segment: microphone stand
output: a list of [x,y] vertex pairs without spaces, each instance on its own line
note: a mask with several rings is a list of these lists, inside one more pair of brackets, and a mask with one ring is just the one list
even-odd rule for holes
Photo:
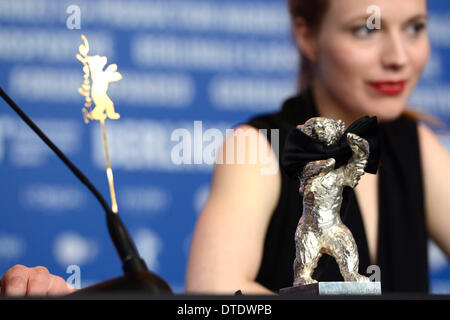
[[119,216],[109,209],[106,217],[109,233],[122,262],[122,268],[124,272],[123,276],[106,281],[100,283],[74,292],[69,296],[78,296],[93,293],[109,293],[132,292],[140,292],[153,295],[160,294],[171,295],[172,292],[168,284],[161,278],[155,274],[149,271],[144,261],[140,258],[132,240],[127,231]]
[[122,262],[123,276],[99,283],[77,291],[69,296],[79,296],[85,294],[95,293],[130,292],[141,292],[153,295],[160,294],[164,294],[169,295],[173,294],[171,289],[167,282],[155,274],[149,271],[145,263],[140,256],[126,228],[118,215],[112,212],[107,203],[100,193],[88,179],[67,157],[18,106],[0,87],[0,95],[7,103],[19,116],[44,142],[72,172],[93,194],[100,203],[105,211],[108,230],[117,252]]

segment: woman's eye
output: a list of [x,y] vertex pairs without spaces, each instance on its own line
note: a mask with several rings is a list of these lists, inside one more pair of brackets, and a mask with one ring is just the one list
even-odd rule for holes
[[407,31],[414,35],[416,35],[420,33],[421,32],[426,29],[426,24],[424,23],[414,23],[416,24],[409,25],[407,29]]
[[369,36],[377,30],[374,28],[370,28],[365,25],[363,26],[354,27],[352,30],[352,32],[355,36],[362,37],[367,37]]

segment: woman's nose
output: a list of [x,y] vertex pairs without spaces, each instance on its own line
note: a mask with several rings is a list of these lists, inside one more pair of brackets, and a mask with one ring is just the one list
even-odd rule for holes
[[406,66],[408,62],[408,56],[404,41],[400,33],[395,32],[391,32],[386,34],[385,41],[382,54],[382,59],[383,67],[393,70],[399,70]]

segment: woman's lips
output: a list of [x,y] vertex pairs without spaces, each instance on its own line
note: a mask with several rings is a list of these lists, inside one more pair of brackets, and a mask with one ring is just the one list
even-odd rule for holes
[[384,95],[388,95],[390,96],[397,95],[403,92],[405,85],[407,81],[405,80],[401,80],[403,81],[391,81],[373,82],[369,82],[368,84],[371,88],[375,89],[378,92]]

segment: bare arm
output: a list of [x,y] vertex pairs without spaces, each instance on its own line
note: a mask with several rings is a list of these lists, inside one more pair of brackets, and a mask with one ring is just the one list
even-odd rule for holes
[[429,234],[436,243],[446,254],[450,259],[450,156],[446,149],[440,144],[437,138],[432,131],[423,125],[419,125],[418,130],[421,154],[425,198],[426,220]]
[[[278,169],[275,174],[263,174],[261,170],[269,166],[258,161],[254,164],[250,163],[248,156],[245,164],[218,164],[215,170],[212,185],[211,194],[199,218],[193,237],[187,269],[186,282],[186,293],[199,293],[232,294],[240,289],[245,294],[266,294],[271,293],[268,289],[255,282],[262,258],[265,235],[272,214],[278,201],[281,185],[281,176]],[[240,126],[244,131],[236,135],[238,137],[250,133],[257,134],[257,141],[267,147],[270,164],[278,168],[278,161],[265,137],[259,135],[257,130],[249,126]],[[233,140],[236,149],[237,137],[229,136],[223,146],[222,151],[224,155],[229,154],[228,147]],[[250,147],[246,144],[245,151],[249,151]]]

